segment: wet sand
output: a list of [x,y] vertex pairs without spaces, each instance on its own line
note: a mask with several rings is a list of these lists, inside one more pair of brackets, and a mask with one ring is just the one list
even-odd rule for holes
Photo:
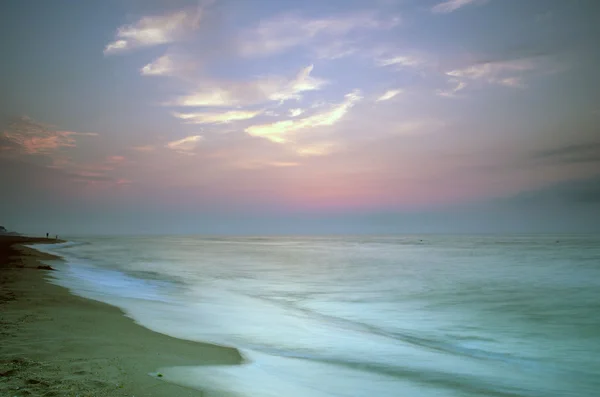
[[60,259],[19,244],[48,243],[54,240],[0,236],[0,396],[165,396],[202,396],[203,392],[168,383],[154,372],[161,367],[197,365],[236,365],[242,360],[238,351],[231,348],[181,340],[151,331],[133,322],[120,309],[95,301],[75,296],[67,290],[46,281],[51,270],[38,269],[42,261]]

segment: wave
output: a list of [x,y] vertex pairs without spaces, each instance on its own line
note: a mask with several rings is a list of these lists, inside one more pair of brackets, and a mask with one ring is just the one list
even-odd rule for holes
[[27,247],[46,253],[53,254],[61,256],[61,251],[65,249],[83,245],[89,245],[89,242],[68,241],[61,243],[37,244],[26,245]]
[[111,269],[103,269],[92,265],[81,260],[71,260],[67,256],[66,264],[60,267],[58,272],[52,274],[54,282],[78,294],[89,298],[98,299],[102,297],[136,299],[163,302],[172,302],[164,291],[173,288],[173,284],[165,280],[152,280],[132,276],[120,271]]
[[497,397],[533,396],[538,397],[547,395],[540,393],[533,393],[523,388],[496,385],[492,388],[488,379],[483,379],[477,374],[459,374],[448,371],[425,370],[408,366],[393,366],[357,360],[346,360],[298,354],[273,349],[261,351],[282,357],[301,359],[342,367],[363,372],[368,372],[414,383],[429,387],[433,386],[458,391]]
[[416,335],[406,330],[402,332],[396,331],[392,331],[366,323],[326,314],[316,311],[298,306],[292,303],[275,299],[271,299],[263,296],[249,294],[248,296],[256,299],[268,301],[270,303],[284,307],[289,310],[297,311],[316,319],[317,318],[323,321],[343,329],[349,329],[353,331],[377,336],[389,339],[395,342],[400,342],[426,349],[433,351],[466,356],[477,359],[499,361],[519,365],[525,368],[530,368],[535,369],[540,365],[536,360],[523,357],[480,349],[466,347],[456,343],[445,342],[435,338],[429,338]]

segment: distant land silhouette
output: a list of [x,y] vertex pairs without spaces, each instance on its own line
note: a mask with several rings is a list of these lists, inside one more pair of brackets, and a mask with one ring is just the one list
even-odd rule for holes
[[19,236],[20,234],[15,232],[11,232],[7,230],[4,226],[0,226],[0,236]]

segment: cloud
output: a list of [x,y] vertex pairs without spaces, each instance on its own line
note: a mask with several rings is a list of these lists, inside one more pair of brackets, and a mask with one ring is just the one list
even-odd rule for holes
[[0,137],[0,154],[4,153],[5,152],[10,153],[21,150],[20,149],[20,147],[14,140],[7,138],[5,134],[3,133]]
[[124,156],[114,155],[115,156],[110,156],[106,158],[106,163],[109,164],[116,165],[120,165],[126,162],[127,160]]
[[199,91],[197,91],[192,94],[181,97],[174,101],[166,104],[172,106],[197,107],[206,107],[233,106],[239,105],[239,99],[232,93],[236,90],[232,88],[210,87]]
[[176,68],[174,63],[172,59],[168,55],[164,55],[140,69],[141,74],[145,76],[167,76],[172,75]]
[[290,79],[279,76],[262,77],[248,82],[205,82],[203,88],[189,95],[180,97],[166,105],[172,106],[199,107],[228,107],[261,103],[268,101],[282,101],[301,98],[301,94],[305,92],[319,90],[328,82],[324,80],[311,76],[314,66],[310,65],[299,71],[295,77]]
[[87,178],[88,178],[92,180],[107,180],[111,178],[107,176],[103,173],[102,172],[98,172],[83,170],[81,171],[75,171],[68,174],[78,177]]
[[278,161],[275,161],[267,163],[268,165],[276,167],[292,167],[300,165],[298,162],[288,162]]
[[297,131],[308,128],[312,128],[322,126],[330,126],[336,123],[342,119],[349,109],[353,107],[355,103],[362,99],[358,90],[346,95],[343,102],[334,106],[328,111],[300,119],[284,120],[273,123],[247,127],[245,131],[250,135],[256,137],[261,137],[277,143],[284,143],[289,141],[288,135]]
[[238,161],[232,164],[236,168],[252,170],[268,168],[280,168],[295,167],[301,164],[297,162],[281,161],[269,161],[253,160],[248,161]]
[[518,77],[509,77],[501,79],[498,83],[500,84],[509,87],[518,88],[522,88],[526,87],[522,79]]
[[223,124],[235,121],[245,120],[253,118],[261,114],[262,110],[255,111],[251,111],[233,110],[235,111],[220,112],[222,113],[210,112],[186,113],[173,113],[174,116],[190,124]]
[[480,4],[485,2],[485,0],[449,0],[438,4],[431,8],[432,13],[450,13],[455,11],[465,6],[476,4]]
[[337,39],[355,31],[363,30],[386,29],[392,28],[400,22],[396,16],[386,20],[378,19],[371,13],[356,13],[342,16],[323,18],[309,19],[296,15],[288,14],[261,21],[257,27],[243,33],[239,40],[239,49],[241,54],[245,56],[256,56],[267,55],[285,51],[298,46],[307,45],[314,42],[322,43],[327,40]]
[[321,156],[329,154],[333,152],[336,146],[334,143],[328,142],[321,142],[323,143],[318,143],[306,145],[299,146],[296,150],[297,154],[301,156],[307,157],[312,156]]
[[534,154],[534,158],[555,164],[589,163],[596,162],[600,162],[600,142],[587,142],[589,143],[573,144],[554,149],[539,151]]
[[72,182],[90,187],[100,187],[104,188],[109,187],[118,187],[129,186],[134,183],[131,180],[123,178],[117,178],[109,176],[102,174],[96,174],[92,172],[87,172],[84,171],[80,172],[74,172],[67,174],[72,177]]
[[94,162],[81,163],[77,163],[68,158],[64,158],[64,157],[56,159],[49,168],[71,170],[72,173],[76,173],[81,176],[89,175],[105,175],[109,171],[113,171],[126,165],[131,163],[126,157],[118,155],[114,155],[112,156],[108,156],[102,160]]
[[346,57],[354,54],[358,52],[358,48],[354,45],[345,41],[336,41],[329,43],[318,43],[313,49],[314,54],[318,59],[334,60]]
[[92,133],[83,133],[59,130],[54,126],[40,123],[26,116],[18,118],[5,129],[2,134],[3,141],[6,142],[3,146],[8,150],[13,150],[21,153],[30,155],[49,154],[63,148],[76,147],[76,138],[80,136],[95,136],[98,134]]
[[72,165],[73,163],[71,158],[70,157],[60,156],[53,156],[51,164],[46,167],[50,168],[54,168],[59,169],[66,168]]
[[456,81],[472,80],[492,84],[501,85],[509,87],[524,87],[523,74],[534,71],[540,67],[534,58],[526,58],[514,60],[482,63],[471,65],[461,69],[457,69],[446,72],[446,75],[451,77]]
[[376,100],[377,102],[390,100],[402,92],[402,90],[396,89],[394,90],[389,90],[387,91]]
[[281,101],[289,99],[299,99],[302,92],[319,90],[326,84],[325,80],[320,79],[313,77],[310,75],[314,68],[313,64],[307,67],[302,69],[293,80],[286,82],[276,79],[270,83],[265,84],[264,88],[268,95],[268,99],[277,101]]
[[306,111],[300,108],[293,108],[295,109],[290,109],[289,112],[290,117],[295,117],[299,116],[305,112]]
[[439,90],[435,93],[440,96],[452,98],[457,96],[456,94],[460,91],[467,87],[467,84],[463,81],[461,81],[457,79],[450,79],[449,82],[455,85],[454,87],[448,90]]
[[175,53],[171,52],[160,57],[142,67],[139,71],[142,76],[152,76],[179,77],[188,80],[191,73],[197,70],[199,65],[198,61],[191,59],[188,55],[181,53]]
[[120,155],[110,155],[98,161],[82,162],[74,162],[71,158],[63,157],[59,157],[53,158],[53,163],[46,168],[61,170],[65,175],[69,176],[72,182],[88,185],[109,186],[129,185],[132,182],[116,175],[118,170],[132,163],[132,162],[125,157]]
[[143,145],[139,146],[136,146],[132,148],[134,151],[146,153],[152,152],[157,149],[156,148],[154,145]]
[[566,204],[571,208],[581,208],[580,204],[600,205],[600,176],[597,175],[590,178],[572,180],[559,182],[539,189],[523,192],[510,198],[503,200],[509,204],[523,206],[531,209],[542,207],[546,204]]
[[104,157],[96,161],[86,159],[85,161],[75,161],[71,155],[71,149],[77,148],[78,138],[98,136],[94,133],[83,133],[61,130],[54,126],[38,122],[28,117],[24,116],[16,119],[0,134],[0,146],[4,146],[3,141],[9,145],[6,151],[7,157],[26,156],[28,160],[35,163],[39,161],[47,169],[52,169],[64,176],[66,181],[89,184],[118,185],[124,185],[125,179],[113,174],[117,170],[131,163],[126,157],[119,155],[112,155]]
[[180,153],[189,154],[193,154],[193,152],[197,147],[205,138],[199,135],[198,135],[189,136],[178,140],[167,143],[166,147]]
[[407,67],[416,67],[420,66],[424,63],[422,59],[414,56],[404,55],[400,55],[392,57],[381,59],[377,61],[377,65],[384,67],[388,66]]
[[115,35],[115,40],[106,45],[104,52],[105,55],[110,55],[142,47],[147,47],[170,43],[181,40],[188,34],[198,28],[202,13],[200,8],[196,10],[184,10],[161,16],[145,16],[133,24],[119,27]]

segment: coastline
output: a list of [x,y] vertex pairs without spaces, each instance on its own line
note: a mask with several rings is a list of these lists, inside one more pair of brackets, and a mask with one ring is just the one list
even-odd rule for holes
[[39,269],[42,260],[61,260],[59,258],[22,245],[27,244],[61,242],[42,238],[0,236],[0,394],[14,396],[74,396],[78,395],[111,396],[203,396],[201,391],[176,385],[150,374],[162,367],[241,364],[242,358],[236,349],[227,347],[178,339],[149,330],[137,324],[118,308],[71,294],[68,290],[47,281],[49,270]]

